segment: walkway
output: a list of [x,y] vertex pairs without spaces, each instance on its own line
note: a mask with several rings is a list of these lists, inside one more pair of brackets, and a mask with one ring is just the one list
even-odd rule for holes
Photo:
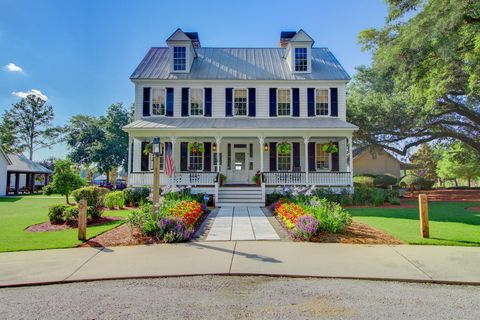
[[367,279],[402,280],[408,281],[480,284],[480,247],[419,246],[403,245],[371,245],[325,244],[273,241],[217,241],[215,242],[195,242],[179,244],[165,244],[103,248],[79,248],[0,253],[0,286],[46,283],[57,283],[87,280],[216,274],[229,275],[259,275],[319,277]]
[[280,238],[277,234],[265,215],[259,207],[221,207],[218,212],[217,215],[214,219],[212,226],[206,240],[209,241],[234,240],[280,240]]

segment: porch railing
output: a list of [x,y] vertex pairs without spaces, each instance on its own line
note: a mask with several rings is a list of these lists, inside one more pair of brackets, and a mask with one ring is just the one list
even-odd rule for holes
[[308,182],[306,172],[264,172],[262,175],[262,181],[267,185],[306,185],[329,186],[351,186],[352,181],[350,172],[308,172]]
[[[218,180],[218,172],[175,172],[172,177],[169,177],[163,173],[161,173],[161,185],[170,185],[175,184],[175,185],[208,186],[206,185],[213,186]],[[153,186],[153,172],[135,172],[129,174],[129,178],[128,183],[129,186]]]

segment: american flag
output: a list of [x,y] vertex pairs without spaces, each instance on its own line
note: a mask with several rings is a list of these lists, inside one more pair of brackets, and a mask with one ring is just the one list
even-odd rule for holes
[[171,144],[169,143],[168,142],[166,147],[165,162],[165,174],[170,177],[172,176],[175,171],[175,167],[174,162],[172,157],[172,153]]

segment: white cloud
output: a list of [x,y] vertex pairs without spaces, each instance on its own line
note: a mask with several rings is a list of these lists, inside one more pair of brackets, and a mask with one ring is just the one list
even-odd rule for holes
[[10,72],[15,72],[22,73],[23,71],[23,69],[19,66],[18,66],[13,63],[8,63],[5,67],[6,70]]
[[35,89],[31,89],[30,91],[24,92],[12,92],[12,95],[14,95],[21,98],[25,98],[29,95],[34,95],[46,101],[48,100],[48,97],[39,90]]

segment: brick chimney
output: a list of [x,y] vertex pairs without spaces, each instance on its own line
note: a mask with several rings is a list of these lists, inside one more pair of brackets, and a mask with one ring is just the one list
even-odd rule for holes
[[192,40],[192,44],[194,48],[201,48],[201,45],[198,34],[197,32],[185,32],[186,35]]
[[280,48],[286,48],[290,39],[294,37],[296,33],[295,31],[282,31],[280,37]]

